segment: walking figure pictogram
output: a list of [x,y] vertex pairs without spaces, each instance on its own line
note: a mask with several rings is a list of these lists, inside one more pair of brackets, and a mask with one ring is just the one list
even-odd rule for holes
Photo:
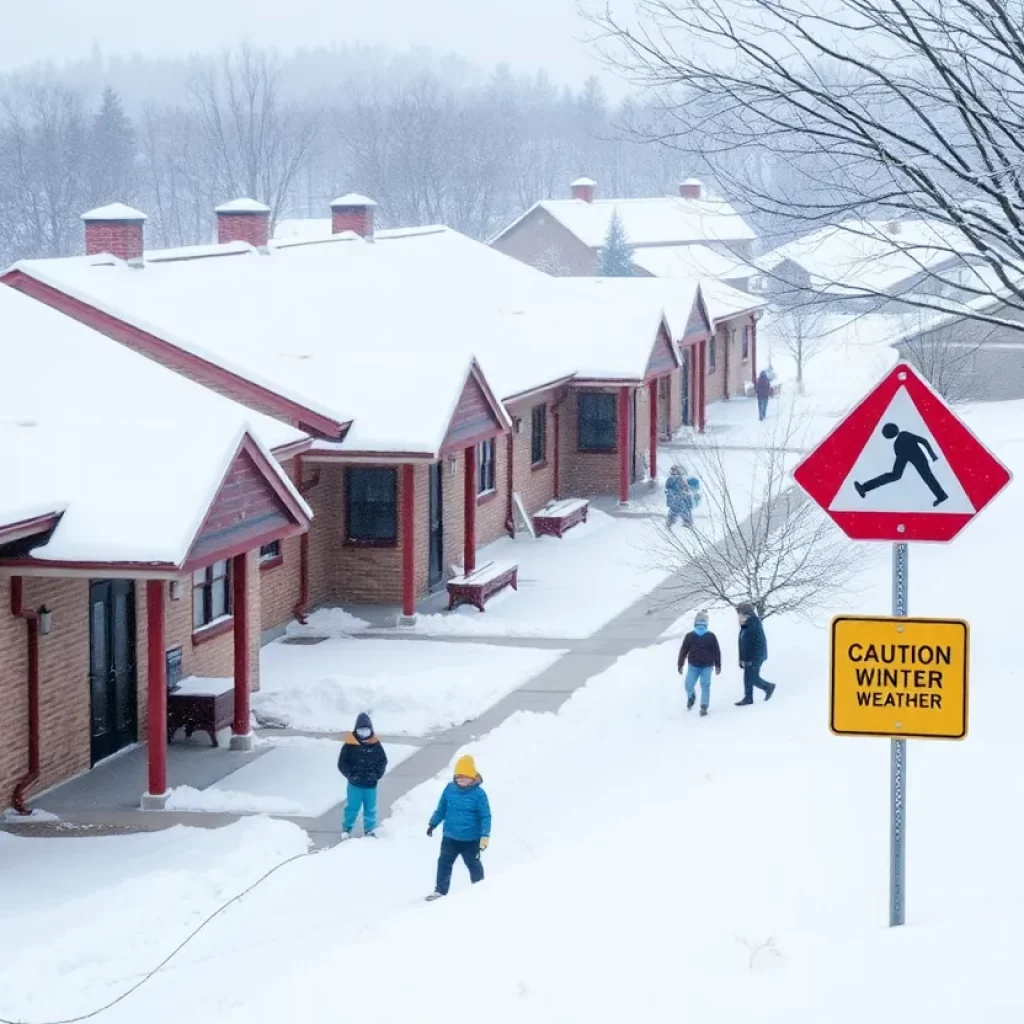
[[893,440],[895,459],[892,471],[880,475],[863,483],[854,482],[854,487],[862,499],[867,493],[900,480],[908,464],[912,465],[934,496],[933,508],[947,500],[948,496],[939,483],[929,465],[924,452],[925,448],[933,463],[938,461],[938,456],[927,439],[907,431],[903,431],[894,423],[886,423],[882,430],[883,437]]

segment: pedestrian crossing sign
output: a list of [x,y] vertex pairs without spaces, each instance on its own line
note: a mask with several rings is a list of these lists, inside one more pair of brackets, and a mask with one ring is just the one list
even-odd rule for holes
[[900,362],[793,471],[796,482],[852,539],[895,542],[952,540],[1009,482],[1012,476],[912,366]]

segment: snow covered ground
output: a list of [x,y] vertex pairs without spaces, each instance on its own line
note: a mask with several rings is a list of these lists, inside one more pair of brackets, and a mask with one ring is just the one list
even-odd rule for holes
[[462,723],[478,715],[559,658],[565,652],[519,648],[500,650],[480,644],[431,643],[397,639],[349,639],[338,636],[310,646],[274,642],[261,650],[261,691],[253,696],[253,711],[260,724],[308,731],[338,733],[351,729],[357,713],[368,710],[380,735],[421,736]]

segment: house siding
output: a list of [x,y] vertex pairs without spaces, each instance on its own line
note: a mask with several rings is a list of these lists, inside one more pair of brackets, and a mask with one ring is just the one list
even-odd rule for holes
[[[532,515],[549,503],[555,496],[554,460],[554,431],[555,411],[553,398],[550,394],[511,404],[507,408],[512,417],[522,421],[521,433],[513,435],[514,488],[518,493],[528,515]],[[533,409],[542,405],[546,410],[546,437],[544,461],[535,467],[532,461],[532,447]]]
[[594,495],[618,495],[620,466],[618,452],[578,452],[578,394],[582,391],[605,391],[617,395],[618,388],[570,388],[568,396],[561,409],[560,445],[560,471],[562,478],[561,494],[566,497],[578,497]]
[[540,267],[550,252],[557,252],[560,261],[564,266],[569,276],[595,276],[597,268],[597,255],[546,211],[538,209],[527,214],[521,221],[492,243],[492,247],[503,253],[531,266]]

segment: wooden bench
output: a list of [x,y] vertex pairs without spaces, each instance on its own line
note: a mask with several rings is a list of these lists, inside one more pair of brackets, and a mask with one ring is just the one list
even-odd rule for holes
[[213,747],[218,747],[217,732],[232,725],[234,710],[234,683],[232,679],[190,677],[182,681],[176,690],[168,694],[167,720],[168,721],[168,743],[179,729],[184,729],[187,739],[196,731],[208,733]]
[[473,604],[482,614],[486,600],[508,586],[518,590],[518,567],[515,563],[501,562],[488,562],[470,574],[454,577],[446,583],[449,596],[448,611],[462,604]]
[[589,501],[582,499],[568,499],[549,504],[534,515],[533,520],[535,531],[538,536],[546,535],[561,538],[568,529],[577,524],[586,522],[589,508]]

